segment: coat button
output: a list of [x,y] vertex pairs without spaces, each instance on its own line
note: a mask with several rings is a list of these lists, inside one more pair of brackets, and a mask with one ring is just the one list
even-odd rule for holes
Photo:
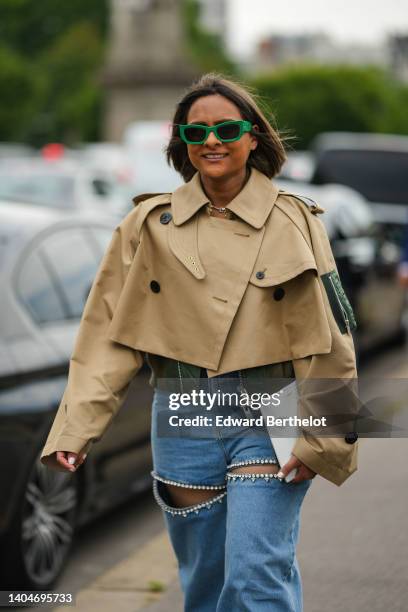
[[153,292],[156,293],[160,292],[160,285],[156,280],[152,280],[150,283],[150,287]]
[[344,439],[345,439],[346,443],[350,444],[354,444],[357,440],[358,439],[358,435],[357,432],[350,432],[348,433],[347,433]]
[[259,279],[263,279],[265,277],[265,273],[262,271],[257,271],[256,274],[256,278]]
[[172,218],[172,214],[169,212],[165,212],[161,214],[160,219],[160,223],[165,224],[169,223]]
[[276,288],[273,294],[273,296],[276,301],[281,301],[285,294],[285,290],[281,287],[277,287],[279,288]]

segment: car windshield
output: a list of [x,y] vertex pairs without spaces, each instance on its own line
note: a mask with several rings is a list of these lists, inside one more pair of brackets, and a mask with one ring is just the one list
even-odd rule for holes
[[73,205],[74,195],[74,181],[73,177],[61,174],[55,174],[39,172],[34,173],[30,173],[26,171],[18,172],[0,171],[0,199],[26,202],[60,209],[69,208]]
[[408,204],[407,176],[408,172],[408,152],[359,150],[329,150],[322,153],[314,179],[314,183],[338,183],[348,185],[363,194],[369,201],[396,204]]

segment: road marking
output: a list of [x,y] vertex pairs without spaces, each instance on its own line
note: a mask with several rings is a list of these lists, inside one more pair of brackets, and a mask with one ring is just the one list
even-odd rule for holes
[[[157,601],[165,594],[167,589],[178,578],[177,561],[170,543],[167,531],[163,530],[135,553],[114,566],[77,593],[75,609],[79,612],[102,612],[115,610],[115,612],[136,612]],[[66,612],[66,605],[53,609],[57,612]],[[162,590],[156,592],[151,588],[155,585],[161,586]]]

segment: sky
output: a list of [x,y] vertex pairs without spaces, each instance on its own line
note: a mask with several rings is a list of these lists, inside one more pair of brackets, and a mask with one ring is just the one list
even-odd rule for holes
[[227,29],[227,48],[238,57],[245,57],[252,49],[257,38],[269,33],[292,33],[324,31],[330,34],[340,42],[356,42],[374,44],[384,38],[387,33],[408,33],[408,4],[407,0],[337,0],[226,0],[228,20]]

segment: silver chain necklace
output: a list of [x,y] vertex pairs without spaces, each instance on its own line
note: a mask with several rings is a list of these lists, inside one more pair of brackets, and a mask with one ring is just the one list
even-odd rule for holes
[[231,210],[225,207],[218,207],[209,202],[207,205],[207,211],[210,216],[213,210],[215,210],[223,215],[227,218],[232,220],[235,216],[235,215]]

